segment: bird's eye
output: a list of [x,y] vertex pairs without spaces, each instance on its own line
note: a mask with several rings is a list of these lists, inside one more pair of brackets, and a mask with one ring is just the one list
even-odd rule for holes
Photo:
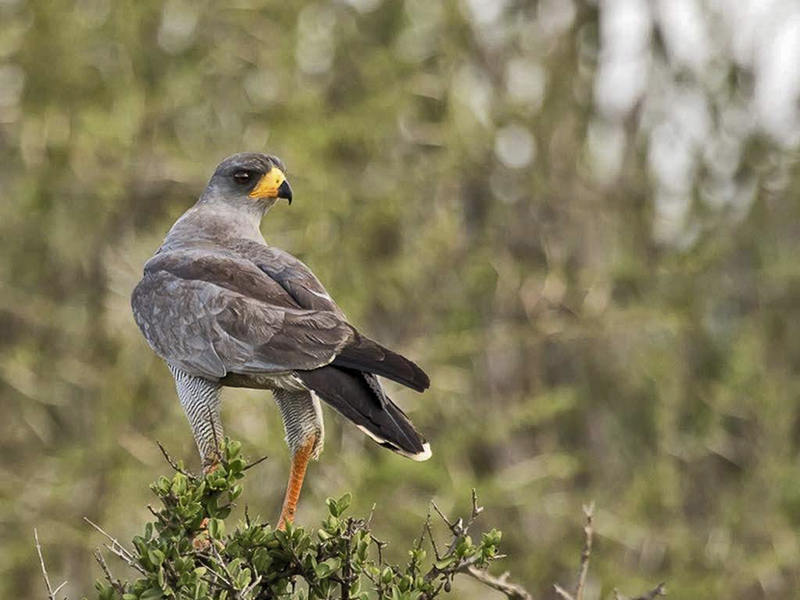
[[249,183],[251,179],[251,174],[247,171],[237,171],[233,176],[236,183],[242,185]]

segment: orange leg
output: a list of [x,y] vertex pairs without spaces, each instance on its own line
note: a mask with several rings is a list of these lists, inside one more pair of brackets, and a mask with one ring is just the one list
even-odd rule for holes
[[292,458],[290,475],[282,510],[277,527],[281,530],[285,529],[287,523],[293,522],[307,467],[312,456],[317,440],[313,437],[296,451]]

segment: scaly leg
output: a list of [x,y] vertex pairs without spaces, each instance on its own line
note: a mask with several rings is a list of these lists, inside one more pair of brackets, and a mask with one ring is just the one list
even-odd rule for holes
[[324,428],[319,400],[309,391],[288,390],[283,389],[274,391],[275,399],[279,407],[286,432],[286,440],[292,456],[290,475],[282,510],[278,525],[278,529],[284,529],[287,522],[293,521],[309,460],[318,458],[323,446]]
[[277,528],[283,531],[286,527],[286,523],[290,523],[294,521],[296,510],[308,464],[314,453],[318,441],[316,436],[311,438],[303,445],[297,449],[292,458],[290,476],[282,509]]

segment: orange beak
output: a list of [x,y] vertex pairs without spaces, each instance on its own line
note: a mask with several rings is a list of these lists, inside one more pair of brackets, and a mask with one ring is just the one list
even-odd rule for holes
[[263,176],[257,185],[249,195],[251,198],[286,199],[291,205],[292,199],[292,190],[283,172],[275,166]]

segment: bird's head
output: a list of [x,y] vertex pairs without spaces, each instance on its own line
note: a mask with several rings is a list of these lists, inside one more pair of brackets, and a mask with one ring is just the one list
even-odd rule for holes
[[225,203],[235,208],[251,209],[262,214],[279,199],[286,199],[291,205],[292,199],[292,191],[285,175],[285,166],[279,158],[261,153],[240,153],[227,158],[218,165],[203,196],[204,199]]

